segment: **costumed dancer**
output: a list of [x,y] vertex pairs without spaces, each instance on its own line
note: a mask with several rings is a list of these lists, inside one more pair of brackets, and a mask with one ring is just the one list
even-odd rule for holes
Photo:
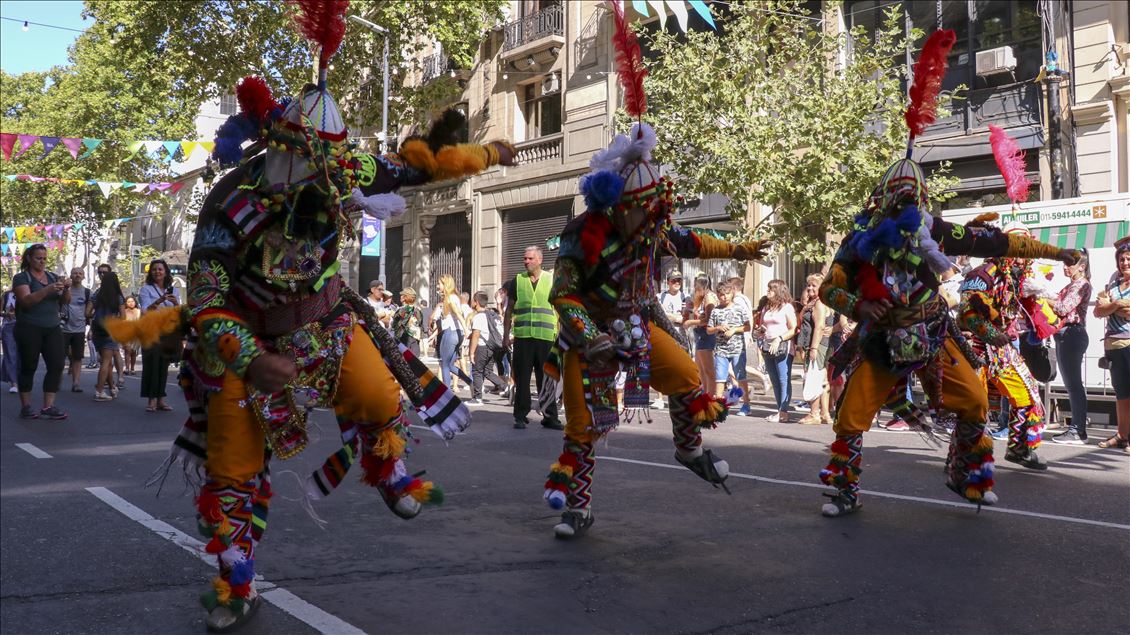
[[837,413],[830,461],[820,474],[820,480],[836,489],[821,511],[827,517],[847,515],[860,508],[859,489],[864,433],[898,384],[913,372],[919,373],[924,387],[935,390],[930,402],[956,414],[957,421],[950,445],[946,485],[965,499],[978,504],[994,504],[998,498],[991,491],[993,483],[992,440],[983,431],[988,404],[984,388],[971,363],[976,359],[956,328],[939,289],[939,276],[952,266],[946,255],[1052,257],[1072,263],[1079,255],[1017,235],[1007,235],[978,219],[967,225],[951,224],[926,213],[927,193],[922,168],[911,159],[914,139],[935,119],[935,108],[948,53],[956,39],[953,30],[939,30],[930,35],[915,67],[910,106],[904,116],[910,130],[907,157],[888,168],[836,255],[819,293],[826,305],[859,321],[851,346],[857,350]]
[[[990,408],[1000,410],[1001,397],[1009,401],[1007,450],[1005,460],[1036,470],[1047,470],[1047,465],[1037,454],[1045,415],[1038,384],[1013,341],[1021,337],[1039,338],[1031,316],[1039,310],[1037,296],[1040,289],[1027,258],[998,257],[989,259],[966,275],[960,288],[962,298],[960,320],[962,330],[972,334],[973,347],[984,363],[981,374],[989,389]],[[1025,167],[1023,153],[1001,128],[989,125],[992,150],[1006,184],[1006,191],[1017,213],[1019,204],[1026,201],[1030,184],[1024,173]],[[1004,230],[1007,234],[1030,235],[1022,225],[1012,224]]]
[[[580,187],[588,208],[563,230],[550,298],[559,316],[559,338],[546,366],[550,377],[563,385],[566,420],[563,451],[551,468],[544,495],[552,509],[565,509],[553,532],[562,539],[578,536],[592,524],[591,497],[596,441],[619,425],[616,373],[624,372],[624,408],[648,408],[650,387],[668,396],[677,461],[717,487],[729,476],[727,463],[702,446],[701,428],[714,426],[725,417],[727,404],[702,390],[697,370],[679,333],[655,300],[660,282],[661,257],[755,259],[763,256],[764,243],[755,241],[739,245],[692,233],[670,221],[675,201],[674,184],[651,163],[651,152],[657,141],[654,130],[642,121],[632,125],[630,135],[617,135],[606,149],[595,154],[590,163],[593,171],[581,178]],[[625,110],[638,119],[647,107],[643,87],[644,74],[638,42],[626,24],[621,6],[613,2],[618,73],[625,92]]]
[[[203,203],[188,267],[188,300],[183,310],[149,312],[140,320],[106,325],[117,340],[151,344],[163,335],[187,331],[188,341],[179,379],[191,413],[155,483],[180,459],[197,492],[199,530],[210,539],[205,550],[217,556],[219,573],[201,599],[208,612],[207,626],[215,631],[237,629],[251,616],[260,601],[253,586],[255,546],[264,532],[271,493],[268,460],[293,458],[307,446],[306,416],[313,406],[334,409],[343,446],[304,481],[305,501],[330,494],[359,459],[363,482],[376,488],[389,509],[404,519],[415,517],[423,503],[440,503],[442,491],[409,472],[402,457],[409,434],[400,399],[401,387],[424,422],[447,440],[471,423],[468,409],[409,351],[378,324],[370,306],[338,275],[340,240],[354,236],[349,212],[355,210],[384,219],[404,212],[405,200],[392,192],[400,186],[465,176],[499,163],[513,165],[514,149],[506,142],[453,145],[462,118],[449,112],[425,138],[410,138],[397,153],[375,156],[358,152],[349,140],[333,97],[326,91],[325,70],[344,33],[346,1],[302,0],[297,21],[303,34],[318,46],[319,84],[307,84],[295,100],[276,103],[260,77],[244,77],[236,91],[242,112],[230,118],[218,131],[215,156],[222,164],[240,164],[217,183]],[[240,147],[245,140],[257,140],[246,153]]]

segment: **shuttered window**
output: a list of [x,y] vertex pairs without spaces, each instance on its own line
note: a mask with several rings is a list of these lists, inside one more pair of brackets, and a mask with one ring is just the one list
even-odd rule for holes
[[386,267],[386,289],[393,293],[394,301],[399,302],[399,293],[404,288],[403,273],[403,244],[404,226],[386,227],[386,256],[388,260]]
[[573,203],[572,198],[535,205],[504,210],[502,216],[502,281],[505,283],[524,270],[523,258],[524,250],[530,246],[540,246],[543,252],[543,269],[552,269],[556,260],[557,250],[549,250],[546,246],[546,242],[549,238],[559,235],[570,218]]
[[452,276],[459,291],[470,291],[471,277],[472,242],[471,229],[464,214],[453,213],[439,216],[431,232],[430,239],[431,273],[429,284],[434,287],[442,275],[447,274]]

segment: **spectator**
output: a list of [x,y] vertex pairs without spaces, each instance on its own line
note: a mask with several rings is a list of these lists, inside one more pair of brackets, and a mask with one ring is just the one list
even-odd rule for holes
[[373,280],[369,282],[370,288],[369,293],[365,298],[367,303],[372,307],[380,324],[386,328],[390,327],[391,314],[395,308],[391,303],[392,293],[386,290],[382,281],[378,280]]
[[746,357],[744,335],[750,327],[750,316],[746,307],[733,301],[735,295],[733,286],[728,282],[724,282],[718,286],[717,294],[719,305],[711,312],[707,325],[707,332],[715,336],[714,359],[715,395],[721,398],[725,396],[726,381],[732,371],[738,384],[744,392],[744,403],[739,411],[740,415],[750,415],[750,408],[748,398],[748,383],[746,375]]
[[[166,402],[166,388],[170,359],[159,343],[142,350],[142,359],[141,396],[148,399],[146,412],[167,411],[174,410]],[[172,289],[167,262],[160,259],[155,259],[150,262],[144,286],[139,290],[139,303],[142,314],[163,307],[175,307],[180,303]]]
[[[829,359],[851,336],[857,325],[856,322],[846,315],[842,314],[837,314],[837,326],[839,337],[837,343],[834,331],[829,348]],[[846,373],[842,372],[837,374],[836,378],[829,382],[829,403],[832,408],[837,407],[844,388],[846,383]]]
[[790,374],[793,357],[791,346],[796,330],[796,315],[791,295],[786,284],[781,283],[771,288],[767,296],[766,306],[761,315],[760,322],[764,329],[762,350],[766,363],[766,369],[773,387],[778,413],[767,418],[771,422],[788,423],[791,394],[791,379]]
[[[461,343],[458,351],[459,355],[456,361],[456,365],[461,372],[461,376],[465,376],[469,375],[468,353],[469,347],[469,333],[466,333]],[[470,296],[468,292],[464,291],[459,294],[460,300],[460,309],[464,319],[464,323],[469,326],[473,310],[470,304]],[[458,379],[454,383],[454,388],[458,389]]]
[[497,392],[503,392],[506,387],[505,381],[491,370],[490,366],[496,354],[502,347],[502,317],[486,308],[489,296],[484,292],[480,291],[473,296],[471,306],[473,310],[470,326],[469,348],[472,367],[472,398],[469,405],[482,405],[482,388],[484,377],[492,382]]
[[[60,385],[64,364],[64,345],[60,322],[61,308],[70,302],[70,279],[63,279],[46,270],[47,248],[42,244],[33,244],[26,249],[22,257],[20,271],[13,279],[13,288],[17,299],[16,308],[17,320],[14,332],[20,357],[18,387],[21,405],[20,417],[24,419],[45,418],[59,420],[67,418],[67,414],[53,404]],[[37,412],[31,407],[31,392],[38,361],[41,355],[47,368],[43,383],[43,408]]]
[[18,349],[15,338],[16,313],[16,296],[13,290],[5,290],[0,298],[0,339],[2,346],[3,359],[0,365],[0,381],[9,383],[9,393],[18,393],[17,385],[19,372]]
[[[123,346],[125,357],[125,365],[124,374],[131,376],[136,375],[136,363],[138,351],[133,344],[127,344]],[[123,318],[128,321],[136,320],[140,318],[141,312],[138,306],[137,299],[132,295],[126,299],[123,311]]]
[[[667,275],[667,289],[657,295],[657,300],[661,309],[669,320],[676,326],[681,326],[683,321],[683,312],[688,295],[683,288],[683,274],[676,268],[672,268]],[[652,404],[651,408],[662,409],[666,406],[666,400],[660,394]],[[623,403],[619,399],[617,403]]]
[[62,333],[66,355],[70,362],[71,392],[79,393],[83,392],[80,382],[84,353],[87,343],[87,329],[89,325],[87,317],[87,308],[91,301],[91,290],[83,285],[84,275],[82,267],[74,267],[70,274],[70,300],[60,311]]
[[391,318],[391,329],[397,341],[405,346],[419,358],[421,354],[420,343],[424,336],[423,331],[426,324],[423,312],[417,305],[417,296],[414,288],[404,288],[400,294],[401,306],[395,310]]
[[[512,401],[514,396],[513,385],[514,385],[511,370],[512,366],[511,361],[512,353],[509,339],[504,336],[502,349],[496,356],[496,370],[500,375],[508,380],[510,387],[507,393]],[[499,287],[495,293],[496,309],[500,316],[506,316],[509,310],[509,298],[504,287]],[[506,330],[506,325],[504,319],[504,334]]]
[[460,300],[452,276],[445,274],[440,276],[437,288],[439,305],[433,313],[434,335],[437,339],[437,347],[439,355],[441,375],[443,383],[455,389],[452,379],[452,373],[462,379],[470,386],[473,382],[456,364],[461,343],[468,328],[462,312]]
[[694,278],[694,287],[692,295],[684,309],[683,327],[693,329],[695,353],[695,361],[698,368],[703,389],[708,394],[713,393],[715,385],[714,350],[716,343],[716,336],[708,332],[706,327],[709,322],[711,313],[718,304],[718,298],[712,290],[710,279],[704,274],[700,274]]
[[[835,316],[819,298],[818,289],[824,278],[819,272],[807,276],[805,289],[807,300],[800,315],[797,339],[797,345],[801,353],[806,376],[811,364],[815,361],[816,369],[822,377],[826,377],[826,366],[830,334],[834,326]],[[831,424],[829,387],[825,381],[823,390],[817,398],[809,402],[810,413],[799,420],[797,424]]]
[[[751,299],[746,296],[742,290],[744,286],[744,280],[740,277],[733,277],[728,280],[733,292],[732,302],[743,307],[749,319],[747,328],[743,338],[746,355],[747,373],[753,375],[761,383],[763,392],[768,393],[771,389],[768,376],[764,371],[757,348],[753,346],[754,342],[753,328],[754,324],[754,311]],[[745,390],[743,400],[745,404],[749,405],[749,390]]]
[[1090,340],[1085,327],[1087,310],[1092,292],[1090,281],[1089,254],[1083,250],[1079,261],[1074,265],[1064,265],[1064,273],[1072,280],[1060,292],[1054,310],[1064,324],[1054,335],[1056,346],[1058,368],[1069,396],[1071,419],[1068,429],[1051,440],[1055,443],[1077,445],[1087,444],[1087,396],[1082,376],[1082,365]]
[[1098,444],[1100,448],[1118,448],[1130,453],[1130,237],[1125,237],[1116,242],[1116,256],[1117,272],[1105,289],[1098,294],[1094,315],[1106,319],[1104,349],[1112,384],[1115,389],[1117,429],[1116,434]]
[[[504,319],[504,342],[510,342],[510,336],[513,332],[512,378],[516,387],[513,411],[515,429],[525,429],[528,423],[527,417],[531,407],[530,382],[532,372],[536,380],[536,386],[540,394],[545,384],[544,368],[557,334],[557,314],[550,300],[553,272],[540,269],[543,259],[541,247],[531,246],[524,251],[524,270],[504,285],[509,301]],[[543,412],[542,427],[563,431],[564,427],[559,419],[556,400],[547,400],[548,404]]]
[[94,401],[109,401],[117,397],[118,392],[117,387],[113,380],[114,358],[119,352],[119,346],[104,328],[104,319],[121,317],[125,301],[117,275],[108,271],[101,276],[100,287],[86,310],[91,322],[92,338],[98,351],[101,360],[95,387]]
[[[116,374],[116,388],[124,388],[123,373],[124,366],[122,353],[120,345],[112,349],[112,358],[113,368]],[[110,265],[103,263],[97,267],[98,280],[100,285],[104,282],[104,277],[112,271]],[[91,332],[90,341],[97,348],[94,341],[93,324],[91,323],[90,334]],[[100,359],[102,354],[99,350],[95,350],[95,356]],[[124,296],[120,286],[120,277],[119,280],[119,295]],[[89,318],[87,322],[92,322]]]

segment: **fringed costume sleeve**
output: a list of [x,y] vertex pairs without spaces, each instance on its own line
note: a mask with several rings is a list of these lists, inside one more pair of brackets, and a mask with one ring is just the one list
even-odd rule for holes
[[582,278],[582,265],[571,258],[559,257],[555,265],[553,285],[550,298],[559,316],[558,324],[561,336],[573,347],[582,347],[601,332],[585,308],[582,298],[581,284]]
[[857,306],[862,297],[849,284],[850,278],[848,274],[847,265],[838,261],[834,261],[829,269],[828,274],[819,289],[819,296],[824,303],[835,311],[849,316],[855,320],[859,320]]
[[[985,226],[980,217],[965,225],[954,224],[938,219],[934,219],[930,234],[939,244],[943,252],[948,255],[968,255],[981,258],[1000,257],[1027,258],[1032,259],[1041,258],[1054,259],[1061,249],[1020,234],[1006,234],[994,227]],[[996,214],[985,215],[986,220],[995,220]]]
[[673,223],[666,233],[667,238],[676,256],[682,258],[723,259],[722,258],[732,258],[736,245],[732,243],[705,235],[696,234],[685,227]]

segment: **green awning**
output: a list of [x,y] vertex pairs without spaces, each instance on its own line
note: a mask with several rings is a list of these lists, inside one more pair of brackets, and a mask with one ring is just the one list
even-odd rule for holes
[[1034,237],[1043,242],[1055,245],[1061,248],[1090,249],[1113,247],[1115,240],[1130,234],[1130,221],[1116,221],[1104,223],[1096,223],[1070,226],[1050,227],[1034,230]]

